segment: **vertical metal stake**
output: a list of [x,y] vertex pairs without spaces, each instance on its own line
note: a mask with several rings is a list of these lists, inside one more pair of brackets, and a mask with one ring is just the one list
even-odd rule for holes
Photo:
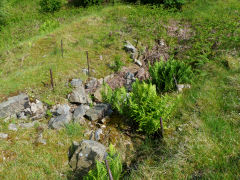
[[54,87],[53,76],[52,69],[50,69],[50,73],[51,83],[52,89],[54,92]]
[[163,137],[164,130],[163,127],[162,118],[160,116],[160,126],[161,130],[160,128],[161,132],[160,132],[162,139]]
[[110,169],[109,166],[107,159],[105,159],[105,162],[107,170],[109,175],[109,179],[112,180],[113,180],[112,174]]
[[88,55],[88,51],[86,51],[87,58],[88,70],[88,77],[90,77],[90,65],[88,64],[90,64]]
[[61,38],[61,47],[62,59],[63,57],[63,40]]

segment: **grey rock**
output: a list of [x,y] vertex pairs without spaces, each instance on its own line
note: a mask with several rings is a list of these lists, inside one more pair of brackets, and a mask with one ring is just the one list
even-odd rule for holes
[[87,96],[89,95],[87,95],[83,86],[81,86],[73,90],[71,94],[69,96],[69,100],[71,103],[75,103],[84,104],[88,103],[88,98]]
[[[83,140],[80,144],[79,146],[71,147],[69,151],[72,151],[70,152],[69,153],[69,165],[75,170],[76,170],[83,176],[87,174],[89,170],[93,169],[95,167],[96,163],[96,161],[100,161],[100,162],[104,160],[106,153],[106,147],[100,143],[95,141],[89,140]],[[75,151],[74,152],[74,153],[71,152]]]
[[128,41],[127,40],[125,46],[124,44],[124,48],[127,52],[136,53],[137,51],[137,49]]
[[52,117],[48,123],[49,127],[53,129],[59,129],[70,123],[70,122],[72,119],[72,114],[70,113],[66,114],[63,114],[53,118]]
[[191,85],[187,84],[177,84],[177,90],[178,92],[182,92],[183,90],[187,88],[191,88]]
[[28,116],[24,113],[26,112],[20,112],[16,114],[18,119],[24,119],[22,120],[28,119]]
[[78,122],[83,125],[85,123],[85,119],[84,116],[87,110],[91,108],[87,105],[81,105],[79,106],[74,110],[73,117],[74,122]]
[[33,117],[30,119],[34,120],[43,118],[46,114],[46,108],[42,102],[38,100],[36,100],[36,103],[30,103],[30,107],[31,113]]
[[91,80],[86,83],[85,88],[88,89],[95,89],[98,85],[98,80],[96,78],[92,78]]
[[72,87],[75,88],[79,87],[83,85],[83,81],[80,79],[72,79],[71,84]]
[[87,109],[86,116],[87,118],[92,121],[95,121],[104,117],[105,115],[106,117],[107,112],[110,108],[110,105],[106,104],[98,104],[92,108],[88,110]]
[[25,129],[30,128],[34,127],[35,123],[37,123],[37,121],[32,121],[34,122],[25,123],[21,123],[18,125],[22,128],[27,128]]
[[82,68],[82,72],[86,75],[88,75],[88,69],[84,68],[83,70]]
[[95,132],[94,137],[96,141],[99,141],[101,138],[101,136],[103,133],[102,129],[97,129]]
[[22,111],[26,108],[29,107],[29,99],[27,95],[25,94],[20,94],[20,95],[8,98],[8,100],[4,102],[0,103],[0,118],[5,118],[13,115]]
[[5,139],[8,138],[8,134],[2,133],[0,133],[0,137],[1,139]]
[[18,129],[16,124],[9,124],[8,129],[12,131],[17,131]]
[[135,64],[136,64],[141,67],[142,67],[142,62],[139,60],[136,59],[134,60]]
[[58,114],[56,115],[61,115],[70,113],[70,109],[71,109],[69,105],[67,104],[62,104],[64,105],[59,105],[56,112]]

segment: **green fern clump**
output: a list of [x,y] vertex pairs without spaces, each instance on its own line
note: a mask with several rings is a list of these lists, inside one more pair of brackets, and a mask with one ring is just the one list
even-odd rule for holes
[[111,104],[112,108],[118,112],[119,114],[123,114],[125,112],[127,100],[127,92],[125,88],[124,87],[115,89],[114,92],[108,85],[104,85],[104,91],[102,92],[103,100],[108,103]]
[[171,60],[166,62],[163,61],[157,62],[152,66],[149,67],[150,76],[151,76],[153,85],[154,84],[156,84],[158,92],[166,92],[175,90],[177,88],[176,85],[178,84],[191,83],[193,76],[193,72],[191,66],[188,65],[183,62],[174,60]]
[[[115,149],[113,145],[110,144],[109,149],[108,157],[107,158],[112,175],[114,180],[118,180],[121,178],[122,170],[122,164],[120,156]],[[97,162],[96,164],[96,168],[92,170],[89,171],[87,175],[82,179],[86,180],[109,180],[109,176],[107,171],[106,166],[103,162]]]
[[172,101],[171,100],[170,96],[164,95],[166,96],[158,96],[157,93],[155,85],[144,83],[137,80],[133,85],[132,88],[132,92],[130,93],[129,104],[129,110],[129,114],[134,120],[137,123],[139,132],[140,131],[142,131],[149,135],[153,134],[159,130],[160,126],[160,118],[163,118],[165,120],[169,119],[172,111],[173,109],[173,103],[169,103]]
[[112,105],[113,109],[125,116],[132,119],[131,123],[136,127],[138,131],[141,131],[149,135],[151,135],[158,131],[160,127],[160,116],[165,120],[169,119],[172,111],[174,107],[174,104],[171,97],[166,95],[164,96],[158,96],[155,85],[149,84],[136,80],[132,86],[132,92],[128,94],[125,88],[121,88],[114,91],[107,85],[108,90],[105,91],[104,100]]

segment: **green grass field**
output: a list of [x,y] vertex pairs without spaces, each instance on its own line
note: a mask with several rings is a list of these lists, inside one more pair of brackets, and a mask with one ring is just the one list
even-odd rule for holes
[[[240,66],[239,52],[240,46],[240,3],[236,0],[197,0],[185,5],[181,11],[166,10],[161,7],[124,4],[118,4],[85,8],[64,7],[58,12],[51,14],[43,14],[39,12],[38,1],[24,0],[9,0],[6,9],[9,14],[7,19],[8,23],[0,30],[0,102],[12,95],[22,92],[27,92],[31,97],[40,99],[45,102],[52,103],[65,102],[67,93],[72,90],[66,85],[71,78],[88,78],[82,73],[82,68],[87,68],[86,51],[88,51],[91,63],[92,75],[97,78],[103,77],[113,72],[108,65],[112,63],[116,56],[120,56],[122,61],[129,67],[133,63],[123,49],[124,41],[128,40],[134,43],[137,38],[139,42],[138,47],[142,51],[146,46],[153,47],[155,39],[164,39],[169,47],[168,53],[170,57],[191,64],[195,69],[195,76],[193,86],[181,95],[173,118],[167,124],[164,140],[157,140],[147,139],[136,153],[135,163],[130,171],[125,174],[124,179],[240,179],[240,171]],[[35,128],[10,132],[7,127],[9,123],[0,121],[0,132],[8,133],[10,138],[6,140],[0,140],[0,179],[71,179],[70,169],[67,163],[67,150],[73,140],[79,141],[83,139],[84,127],[71,125],[67,128],[57,132],[49,129],[44,131],[44,138],[48,140],[46,146],[33,144],[37,133]],[[192,31],[189,39],[181,39],[175,34],[171,35],[169,29],[176,26],[180,29],[188,28]],[[51,92],[49,73],[50,67],[53,71],[56,88],[55,92]],[[64,57],[61,56],[61,40],[63,41]],[[102,54],[104,60],[99,60]],[[42,122],[48,122],[45,118]],[[9,158],[5,161],[3,157]]]

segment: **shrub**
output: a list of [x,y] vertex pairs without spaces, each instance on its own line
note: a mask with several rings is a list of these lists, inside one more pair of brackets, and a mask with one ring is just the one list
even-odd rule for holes
[[[110,169],[114,180],[119,180],[121,176],[122,170],[122,164],[120,156],[116,151],[113,146],[114,145],[110,145],[109,147],[109,151],[107,159],[109,164],[109,167]],[[109,178],[107,170],[105,164],[102,162],[97,162],[96,164],[96,168],[88,172],[88,175],[83,178],[85,180],[108,180]]]
[[103,3],[103,0],[71,0],[70,3],[77,7],[81,6],[85,7],[93,5],[99,5]]
[[62,0],[40,0],[40,5],[42,13],[43,12],[54,12],[60,10],[61,6],[62,8],[63,2]]
[[156,84],[158,92],[166,92],[171,91],[177,89],[176,84],[191,83],[191,81],[193,77],[193,72],[191,66],[188,65],[183,62],[174,60],[172,60],[165,62],[163,61],[157,62],[152,66],[149,67],[149,69],[150,75],[152,79],[152,83]]
[[168,8],[172,8],[181,9],[182,5],[184,5],[186,2],[186,0],[140,0],[142,4],[163,4],[164,6],[164,7]]
[[171,100],[173,100],[168,96],[163,96],[159,97],[157,94],[155,85],[145,83],[138,80],[132,85],[132,92],[128,94],[124,88],[117,89],[113,92],[109,86],[106,92],[104,100],[112,105],[113,109],[118,111],[121,114],[130,117],[134,120],[130,122],[139,130],[137,131],[142,131],[149,135],[153,134],[159,130],[160,126],[160,116],[165,120],[169,119],[171,115],[174,105]]

